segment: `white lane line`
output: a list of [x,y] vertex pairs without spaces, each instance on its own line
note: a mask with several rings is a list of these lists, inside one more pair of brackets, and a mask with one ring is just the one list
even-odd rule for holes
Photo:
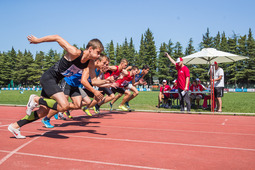
[[[3,163],[10,157],[14,154],[16,153],[21,149],[35,140],[39,138],[40,137],[37,137],[25,143],[14,150],[10,152],[8,153],[10,154],[8,154],[3,158],[0,160],[0,165]],[[21,140],[20,138],[19,140]]]
[[[210,134],[227,135],[232,135],[249,136],[255,136],[255,134],[241,133],[234,133],[218,132],[201,131],[186,130],[170,129],[161,129],[147,128],[131,127],[115,126],[99,125],[101,126],[97,128],[103,127],[114,128],[128,129],[141,130],[159,131],[178,132],[193,133],[199,133]],[[22,132],[29,133],[37,133],[39,132],[31,131],[26,131],[22,130]],[[9,131],[6,129],[0,129],[0,131]],[[86,128],[91,128],[88,126],[86,126]],[[7,126],[9,125],[5,125],[3,126]],[[58,129],[54,129],[52,130],[56,130]],[[44,130],[47,131],[47,129]],[[58,128],[60,127],[55,127]]]
[[[42,157],[47,158],[57,159],[64,160],[72,161],[83,162],[89,163],[100,164],[115,166],[128,167],[142,169],[160,170],[168,170],[166,169],[158,168],[154,167],[142,166],[137,165],[123,164],[117,163],[105,162],[99,161],[87,160],[71,158],[61,157],[45,155],[37,154],[28,153],[18,152],[14,153],[16,154],[30,156]],[[8,153],[9,151],[0,150],[0,152],[6,152]]]
[[[10,153],[0,160],[0,165],[4,162],[10,157],[24,147],[32,142],[45,134],[46,133],[51,131],[46,131],[48,132],[44,132],[42,135],[35,138],[25,143],[14,150],[10,152]],[[23,140],[21,139],[16,139],[19,140]]]
[[[105,140],[119,141],[128,142],[146,143],[153,144],[158,144],[173,145],[182,146],[199,147],[207,148],[222,149],[234,150],[251,151],[255,152],[255,149],[251,148],[244,148],[230,147],[207,145],[190,144],[182,143],[175,143],[169,142],[151,141],[136,140],[128,139],[124,139],[112,138],[94,137],[85,136],[71,135],[65,135],[69,137],[84,138],[88,139]],[[36,132],[22,131],[24,132],[33,133],[38,133]],[[45,133],[49,133],[50,131],[48,131],[43,134],[42,133],[42,137]],[[51,134],[54,135],[54,134],[55,133]],[[50,130],[52,131],[54,130]],[[41,137],[40,135],[39,137]]]
[[115,126],[100,125],[100,127],[104,127],[117,128],[129,129],[140,130],[146,130],[161,131],[167,131],[180,132],[195,133],[202,133],[215,134],[230,135],[240,135],[255,136],[255,134],[251,134],[239,133],[230,133],[220,132],[216,132],[200,131],[184,130],[167,129],[161,129],[147,128],[131,127]]
[[0,127],[10,126],[8,125],[10,124],[6,125],[0,125]]
[[181,146],[198,147],[208,148],[221,149],[236,150],[247,151],[251,151],[255,152],[255,149],[249,148],[244,148],[230,147],[207,145],[190,144],[180,143],[165,142],[153,141],[134,140],[130,139],[125,139],[109,138],[95,137],[81,136],[71,135],[67,135],[71,137],[85,138],[90,139],[107,140],[117,141],[130,142],[143,143],[156,144],[173,145]]
[[223,125],[224,126],[228,120],[229,119],[225,119],[223,123],[220,125]]

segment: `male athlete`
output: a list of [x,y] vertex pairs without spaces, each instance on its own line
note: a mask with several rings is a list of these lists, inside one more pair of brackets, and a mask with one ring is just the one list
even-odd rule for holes
[[[56,110],[62,112],[74,107],[73,103],[69,103],[65,96],[63,92],[58,85],[59,82],[62,78],[71,76],[88,67],[89,66],[91,70],[95,70],[94,61],[96,59],[99,57],[104,48],[100,40],[96,39],[91,40],[87,45],[85,50],[83,51],[71,45],[65,40],[61,37],[57,35],[51,35],[39,38],[32,35],[27,37],[29,42],[32,44],[36,44],[46,42],[57,42],[66,52],[64,56],[43,74],[40,80],[42,87],[41,98],[35,95],[31,95],[28,102],[26,111],[27,115],[22,119],[16,122],[9,125],[8,129],[15,137],[21,139],[26,137],[22,136],[20,132],[20,127],[39,119],[47,115],[50,109]],[[89,89],[95,94],[97,100],[102,100],[103,96],[100,92],[94,89],[90,86],[85,87]],[[96,83],[98,81],[95,76],[95,72],[91,72],[90,74],[93,83]],[[39,109],[35,111],[31,111],[39,104],[40,105]]]
[[[136,88],[132,88],[133,85],[135,87],[140,84],[141,85],[145,85],[148,83],[143,79],[146,74],[148,74],[149,70],[150,69],[148,65],[144,65],[142,69],[139,69],[139,73],[135,75],[135,82],[132,86],[132,82],[130,82],[130,85],[126,88],[132,91],[133,93],[127,100],[125,103],[125,106],[129,109],[130,109],[129,102],[131,100],[136,97],[139,93],[137,89]],[[113,103],[117,101],[123,94],[122,93],[118,93],[120,94],[116,95],[112,102]],[[131,69],[132,67],[133,66],[129,66],[128,68],[127,66],[127,71]]]

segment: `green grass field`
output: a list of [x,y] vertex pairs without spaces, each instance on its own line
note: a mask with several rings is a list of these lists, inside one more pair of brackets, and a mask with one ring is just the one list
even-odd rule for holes
[[[222,97],[223,103],[223,112],[244,113],[255,113],[254,105],[255,103],[255,93],[225,93],[223,99]],[[181,109],[167,109],[161,108],[159,109],[155,107],[157,104],[157,97],[159,92],[151,91],[153,92],[140,92],[138,96],[130,102],[130,106],[134,109],[141,110],[149,110],[174,111],[178,111]],[[19,91],[1,91],[0,96],[0,104],[26,105],[30,95],[35,94],[40,95],[40,91],[37,92],[33,91],[26,91],[22,94],[19,93]],[[195,109],[190,110],[193,112],[200,112],[209,111],[211,110]],[[114,105],[114,108],[117,109],[122,99],[121,97]],[[104,105],[103,104],[102,108],[109,108],[109,104],[108,103]],[[200,101],[201,106],[202,105],[202,101]]]

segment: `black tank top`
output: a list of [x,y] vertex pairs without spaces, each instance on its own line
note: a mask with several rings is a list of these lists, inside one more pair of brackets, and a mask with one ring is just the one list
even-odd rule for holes
[[79,57],[78,57],[74,60],[73,61],[69,61],[67,60],[63,57],[57,62],[48,70],[53,77],[56,78],[57,81],[61,80],[64,77],[69,77],[77,73],[81,70],[87,67],[90,60],[86,61],[85,63],[81,63],[81,59],[83,55],[83,51],[81,49],[81,53]]

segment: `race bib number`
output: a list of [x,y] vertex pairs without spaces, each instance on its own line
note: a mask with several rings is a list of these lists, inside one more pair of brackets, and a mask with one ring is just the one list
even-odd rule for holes
[[69,77],[79,72],[80,71],[82,70],[80,69],[74,65],[70,66],[65,72],[61,73],[63,76],[68,77]]
[[129,82],[125,80],[126,81],[122,81],[124,82],[120,85],[124,87],[128,86]]

